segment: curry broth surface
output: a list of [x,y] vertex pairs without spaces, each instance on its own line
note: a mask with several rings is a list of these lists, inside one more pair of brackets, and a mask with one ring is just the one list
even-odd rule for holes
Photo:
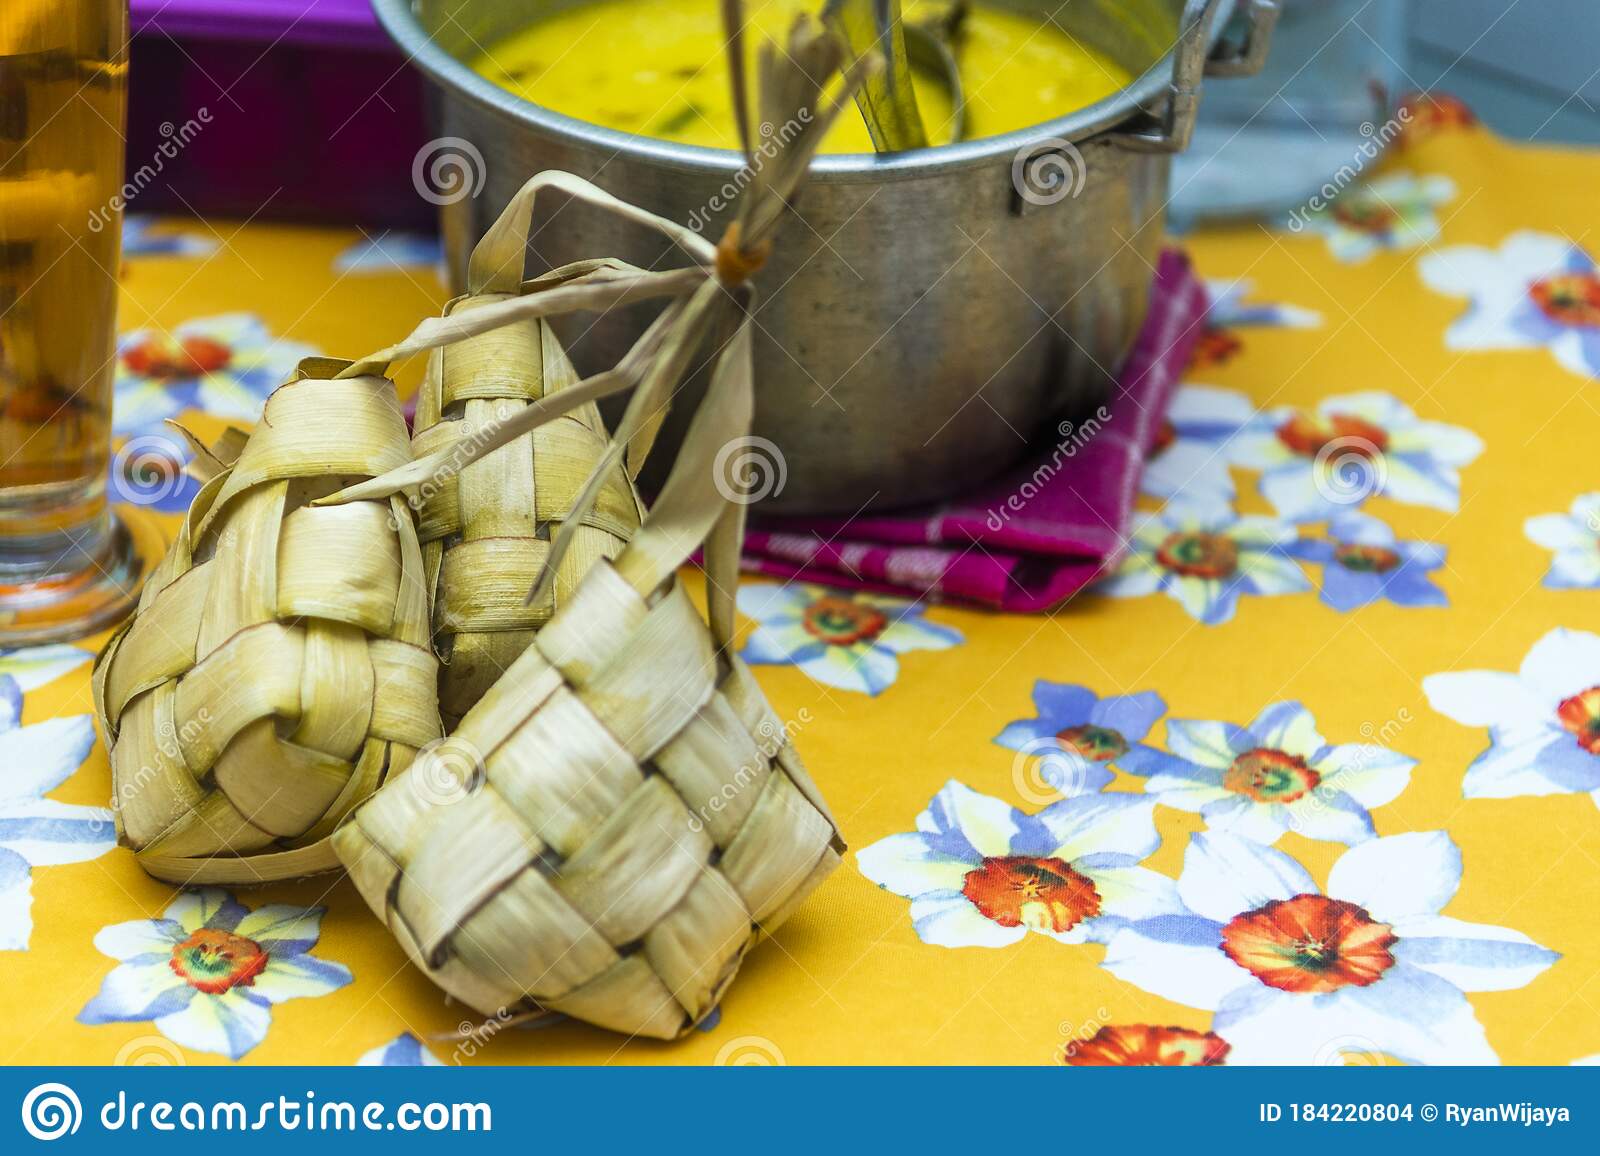
[[[718,3],[708,0],[599,0],[552,14],[493,47],[473,65],[481,75],[532,102],[570,116],[621,131],[705,147],[737,148]],[[1012,10],[979,4],[970,11],[956,49],[967,97],[968,138],[995,136],[1063,115],[1115,93],[1133,79],[1124,69],[1069,36],[1060,27]],[[765,38],[780,39],[799,12],[817,12],[820,0],[748,0],[751,46]],[[919,76],[917,98],[931,138],[938,143],[949,139],[951,104],[941,84]],[[862,117],[852,111],[841,116],[824,142],[824,152],[869,152],[873,150]],[[906,19],[915,19],[919,5],[907,3]]]

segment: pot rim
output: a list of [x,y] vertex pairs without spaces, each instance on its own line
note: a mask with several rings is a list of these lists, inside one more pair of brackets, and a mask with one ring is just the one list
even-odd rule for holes
[[[733,178],[743,167],[743,156],[736,151],[681,144],[611,129],[559,113],[515,95],[482,76],[435,42],[425,31],[412,8],[412,0],[370,0],[378,21],[400,49],[436,84],[486,110],[562,139],[564,143],[601,148],[673,169],[700,175]],[[813,159],[811,180],[831,182],[876,181],[925,177],[1005,159],[1009,164],[1047,142],[1062,141],[1080,144],[1157,105],[1169,90],[1178,46],[1174,47],[1119,92],[1069,114],[1001,135],[896,154],[821,154]],[[1210,28],[1208,50],[1216,45],[1237,1],[1222,0]]]

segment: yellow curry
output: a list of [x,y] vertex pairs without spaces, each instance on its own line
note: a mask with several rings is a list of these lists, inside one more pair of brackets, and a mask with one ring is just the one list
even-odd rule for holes
[[[718,3],[706,0],[599,0],[555,12],[493,47],[473,66],[481,75],[536,104],[604,127],[694,145],[732,149],[736,143]],[[967,103],[967,137],[986,137],[1024,128],[1086,106],[1119,90],[1132,79],[1124,69],[1037,16],[979,3],[972,7],[955,45]],[[821,0],[749,0],[746,6],[754,44],[762,37],[780,38],[800,11],[817,13]],[[937,79],[917,77],[918,102],[932,141],[949,139],[951,101]],[[825,141],[825,152],[872,152],[863,120],[852,111],[841,117]],[[905,5],[906,20],[916,19],[919,5],[912,0]]]

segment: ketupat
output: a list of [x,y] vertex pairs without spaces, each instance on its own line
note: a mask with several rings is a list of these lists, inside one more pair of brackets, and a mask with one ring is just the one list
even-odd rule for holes
[[839,862],[843,846],[832,818],[746,666],[717,646],[680,583],[651,601],[603,560],[433,758],[424,757],[367,802],[335,836],[336,847],[359,890],[417,964],[448,992],[491,1018],[537,1007],[628,1033],[667,1039],[682,1034],[712,1011],[758,933],[775,929]]
[[[549,555],[551,538],[570,517],[574,502],[605,448],[606,436],[598,408],[585,405],[448,475],[419,495],[418,529],[433,607],[434,644],[441,660],[440,711],[451,728],[531,643],[535,631],[570,593],[596,558],[614,556],[640,523],[641,505],[623,469],[612,470],[598,502],[586,513],[557,572],[550,599],[528,605],[525,594]],[[513,412],[579,380],[548,321],[530,318],[434,351],[418,399],[412,448],[418,457],[456,443],[505,420]],[[548,279],[521,285],[526,237],[505,236],[508,259],[474,263],[468,294],[447,306],[445,316],[460,315],[558,282]]]
[[410,509],[398,498],[317,509],[309,504],[357,478],[372,477],[411,459],[405,425],[392,383],[380,375],[331,380],[350,363],[311,358],[267,400],[262,421],[246,441],[238,435],[199,459],[208,478],[182,523],[176,541],[150,578],[134,615],[113,635],[96,661],[93,682],[97,716],[110,755],[118,836],[150,874],[175,882],[259,883],[337,868],[327,836],[348,811],[441,735],[422,559]]
[[[781,923],[839,863],[844,845],[834,820],[734,645],[734,601],[744,509],[735,481],[717,476],[718,451],[748,434],[754,401],[748,288],[821,135],[841,106],[807,117],[839,62],[839,47],[810,23],[801,21],[782,56],[769,45],[761,58],[763,118],[807,126],[787,148],[752,169],[736,222],[718,246],[565,174],[540,174],[513,201],[478,252],[517,226],[543,188],[556,187],[671,235],[700,264],[669,274],[600,265],[538,295],[424,323],[412,337],[351,371],[487,331],[494,324],[657,294],[674,298],[620,366],[525,408],[474,443],[459,443],[328,500],[356,500],[430,484],[577,404],[635,385],[627,412],[573,511],[581,519],[625,455],[648,452],[649,434],[695,353],[714,339],[717,365],[666,484],[642,525],[614,560],[599,559],[498,683],[470,710],[452,737],[361,805],[333,839],[357,887],[412,959],[450,994],[492,1018],[549,1010],[629,1033],[669,1039],[687,1032],[715,1008],[749,946]],[[710,625],[691,603],[675,572],[704,543]],[[536,603],[579,522],[570,521],[556,537]],[[853,71],[840,99],[860,80]]]

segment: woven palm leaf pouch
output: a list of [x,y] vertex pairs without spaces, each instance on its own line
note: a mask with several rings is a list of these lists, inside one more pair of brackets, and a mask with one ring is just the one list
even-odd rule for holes
[[407,503],[389,498],[314,509],[311,501],[410,461],[407,429],[392,383],[379,374],[332,379],[350,363],[311,358],[266,401],[262,420],[248,439],[234,431],[211,452],[197,446],[202,486],[169,551],[147,583],[136,612],[110,639],[95,662],[93,689],[99,724],[110,755],[118,836],[151,875],[175,882],[260,883],[337,868],[328,836],[346,813],[441,735],[421,550]]
[[[615,555],[640,524],[641,506],[628,476],[619,468],[609,472],[598,498],[578,522],[551,585],[550,597],[530,605],[525,594],[549,557],[551,536],[571,517],[574,503],[606,447],[606,433],[597,407],[590,402],[449,474],[419,494],[418,530],[433,608],[434,643],[441,661],[440,708],[447,726],[454,726],[522,652],[596,559]],[[517,321],[434,351],[418,398],[413,449],[417,456],[472,439],[522,408],[577,382],[577,375],[548,321],[537,318]],[[520,285],[526,235],[511,227],[496,232],[470,265],[468,294],[447,305],[446,316],[465,315],[489,305],[556,286],[594,269],[584,265]]]
[[[451,995],[490,1017],[553,1011],[629,1034],[673,1039],[713,1011],[748,949],[785,919],[839,863],[844,846],[836,824],[790,742],[790,728],[776,715],[732,645],[744,500],[736,480],[718,474],[724,450],[747,436],[754,408],[749,276],[759,267],[817,143],[860,79],[852,72],[828,109],[819,109],[820,85],[839,68],[839,47],[808,21],[800,22],[783,52],[763,46],[759,108],[765,123],[801,125],[788,145],[750,163],[736,222],[718,245],[564,173],[543,173],[526,185],[484,242],[532,217],[536,196],[552,187],[667,234],[696,262],[691,268],[655,273],[600,262],[536,293],[426,322],[406,341],[373,357],[373,364],[570,308],[597,309],[654,296],[668,299],[660,317],[618,366],[528,405],[469,447],[459,442],[329,500],[360,500],[416,488],[604,394],[634,389],[617,429],[552,544],[532,604],[545,598],[570,541],[617,466],[643,460],[665,407],[697,357],[714,356],[711,379],[663,488],[640,527],[613,558],[597,557],[525,649],[444,742],[360,806],[334,836],[335,848],[361,893],[419,967]],[[709,623],[678,580],[679,567],[704,547]]]

